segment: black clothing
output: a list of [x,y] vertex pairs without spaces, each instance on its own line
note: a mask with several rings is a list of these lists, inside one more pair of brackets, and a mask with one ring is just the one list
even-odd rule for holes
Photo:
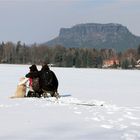
[[27,96],[30,97],[41,97],[41,95],[45,97],[47,96],[47,93],[50,93],[52,97],[54,97],[58,98],[59,96],[58,91],[57,93],[58,85],[58,80],[54,72],[50,70],[47,64],[43,65],[41,70],[39,72],[37,69],[36,65],[32,65],[32,66],[28,68],[30,68],[30,72],[27,74],[26,75],[27,78],[31,78],[32,80],[32,87],[33,91],[29,91]]
[[[43,92],[42,91],[40,84],[39,73],[37,69],[36,65],[31,65],[33,66],[29,67],[30,71],[29,73],[25,75],[25,77],[33,79],[32,80],[32,87],[33,91],[29,91],[29,98],[30,96],[33,97],[40,97]],[[32,93],[33,92],[35,93]]]
[[25,77],[30,78],[35,78],[39,77],[39,73],[37,68],[36,65],[33,65],[29,67],[30,71],[29,73],[25,75]]
[[38,70],[35,64],[29,67],[29,68],[31,72],[33,72],[38,71]]
[[58,86],[58,80],[54,72],[50,70],[48,66],[46,65],[44,65],[41,70],[40,73],[40,83],[42,90],[48,91],[52,91],[57,92]]
[[24,76],[28,78],[33,78],[31,79],[39,77],[39,72],[37,71],[32,72],[32,71],[28,73]]

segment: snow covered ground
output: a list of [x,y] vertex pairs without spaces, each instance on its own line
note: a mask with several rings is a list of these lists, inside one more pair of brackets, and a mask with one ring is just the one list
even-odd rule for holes
[[[91,69],[63,68],[51,68],[56,74],[59,80],[59,93],[63,96],[58,101],[54,98],[36,99],[38,98],[9,99],[10,96],[14,95],[19,78],[25,75],[28,71],[29,65],[8,65],[0,64],[0,84],[1,82],[0,91],[0,139],[3,140],[140,140],[140,82],[140,71],[136,70],[109,70],[95,69]],[[96,104],[96,106],[92,106],[82,105],[83,101],[85,103]],[[37,67],[40,69],[40,66]],[[103,104],[103,106],[99,105]]]

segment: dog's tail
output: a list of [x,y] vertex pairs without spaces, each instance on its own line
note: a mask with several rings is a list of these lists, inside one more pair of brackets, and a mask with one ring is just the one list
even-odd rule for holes
[[12,99],[17,98],[23,98],[25,97],[14,96],[10,96],[12,97],[8,97]]
[[16,98],[20,98],[16,96],[11,96],[10,98],[12,99]]

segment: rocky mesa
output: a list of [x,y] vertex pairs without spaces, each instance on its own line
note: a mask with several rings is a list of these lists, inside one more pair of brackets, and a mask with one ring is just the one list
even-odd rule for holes
[[85,24],[79,24],[74,26],[70,28],[61,28],[60,31],[59,36],[51,40],[46,43],[48,46],[61,45],[65,47],[83,47],[100,49],[105,48],[111,48],[116,50],[117,51],[123,51],[129,48],[137,48],[140,43],[140,37],[133,34],[128,30],[128,28],[120,24],[112,23],[104,24],[92,23],[89,23]]

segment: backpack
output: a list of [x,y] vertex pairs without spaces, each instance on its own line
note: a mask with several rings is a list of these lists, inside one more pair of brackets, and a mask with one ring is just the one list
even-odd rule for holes
[[32,88],[35,92],[40,90],[39,77],[35,78],[33,78],[32,81]]

